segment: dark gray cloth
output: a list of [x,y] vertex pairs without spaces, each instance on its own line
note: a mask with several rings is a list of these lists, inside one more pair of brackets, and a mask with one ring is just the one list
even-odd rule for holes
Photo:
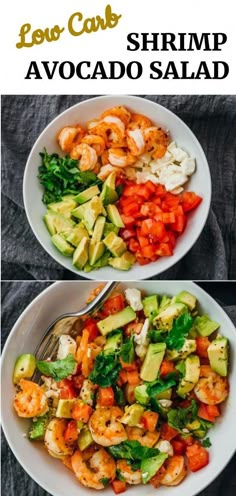
[[[13,325],[26,306],[44,289],[51,283],[43,282],[29,282],[2,282],[2,339],[3,345]],[[19,464],[7,444],[2,434],[2,496],[50,496],[31,479]],[[236,326],[236,305],[232,295],[235,295],[236,283],[231,282],[225,283],[210,282],[208,283],[199,283],[202,287],[218,301],[227,313]],[[236,493],[236,457],[234,457],[227,466],[221,475],[206,489],[199,494],[199,496],[232,496]]]
[[[212,279],[217,280],[236,279],[236,220],[235,216],[236,196],[236,161],[235,157],[236,115],[236,96],[177,96],[144,96],[170,109],[186,122],[198,138],[206,154],[210,166],[213,188],[212,206],[204,231],[190,252],[177,264],[172,268],[160,275],[157,279]],[[28,224],[23,206],[22,189],[22,181],[25,164],[29,153],[36,139],[48,123],[61,112],[80,101],[89,98],[88,96],[17,96],[2,96],[2,274],[2,279],[75,279],[80,277],[64,269],[45,252],[36,239]]]

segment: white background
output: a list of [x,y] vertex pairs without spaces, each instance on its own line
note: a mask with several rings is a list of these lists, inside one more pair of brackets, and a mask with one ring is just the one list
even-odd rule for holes
[[[109,0],[42,0],[38,1],[22,0],[18,2],[9,1],[4,3],[4,11],[2,15],[1,44],[2,61],[1,94],[84,94],[124,93],[141,94],[228,94],[235,93],[236,79],[236,32],[235,27],[234,0],[194,0],[146,0],[142,2],[138,0],[110,0],[113,11],[123,15],[116,28],[76,37],[71,36],[67,30],[67,21],[74,12],[81,11],[86,18],[96,15],[102,15]],[[126,77],[120,80],[80,80],[76,76],[70,80],[63,80],[58,75],[49,81],[46,76],[41,80],[24,80],[31,60],[36,60],[40,67],[40,61],[71,61],[75,64],[84,60],[89,60],[93,66],[97,60],[102,60],[105,66],[108,60],[120,60],[126,64],[135,59],[143,64],[143,76],[136,80],[131,80]],[[130,52],[126,50],[128,32],[198,32],[226,32],[228,40],[221,52]],[[192,70],[196,70],[200,61],[224,60],[230,65],[230,74],[225,80],[151,80],[149,66],[152,60],[161,60],[164,67],[169,60],[189,60]],[[29,48],[16,49],[16,44],[19,40],[18,35],[21,25],[28,22],[32,24],[32,29],[51,27],[57,24],[66,28],[59,41],[47,43]]]

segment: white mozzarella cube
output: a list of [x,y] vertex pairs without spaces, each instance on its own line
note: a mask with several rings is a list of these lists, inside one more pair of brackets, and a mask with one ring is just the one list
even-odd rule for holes
[[59,346],[57,355],[57,359],[62,359],[66,358],[69,354],[75,355],[77,346],[76,341],[68,335],[61,335],[59,339]]
[[132,288],[127,288],[125,291],[125,296],[126,300],[131,307],[134,311],[139,311],[143,309],[143,306],[141,300],[141,293],[138,289]]
[[195,171],[196,166],[195,161],[195,159],[191,158],[186,158],[181,162],[180,166],[183,173],[188,176],[192,175]]

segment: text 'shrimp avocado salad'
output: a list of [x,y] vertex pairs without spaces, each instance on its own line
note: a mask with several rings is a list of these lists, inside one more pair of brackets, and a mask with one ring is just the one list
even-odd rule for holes
[[[32,354],[24,354],[18,357],[14,368],[13,381],[17,389],[13,404],[16,412],[20,417],[33,419],[27,436],[31,442],[42,441],[48,454],[62,461],[83,486],[99,490],[111,484],[115,494],[123,493],[129,485],[150,483],[157,489],[160,485],[171,486],[179,485],[188,474],[202,469],[210,463],[211,429],[217,429],[217,418],[221,416],[221,406],[229,395],[228,371],[229,361],[229,342],[221,333],[220,323],[201,313],[195,296],[183,288],[176,296],[156,295],[146,296],[136,289],[130,288],[121,293],[115,292],[93,317],[85,320],[82,332],[75,339],[76,321],[73,325],[73,338],[69,335],[61,335],[56,357],[49,357],[44,361],[37,361]],[[37,368],[41,375],[40,385],[30,380]]]
[[48,154],[45,149],[41,154],[42,163],[39,168],[39,181],[44,186],[43,201],[47,206],[44,220],[54,245],[64,256],[71,257],[74,268],[88,272],[109,265],[118,270],[129,270],[135,262],[144,265],[173,254],[179,236],[184,235],[189,213],[199,206],[202,200],[195,192],[183,190],[196,168],[195,159],[172,140],[168,132],[157,126],[146,116],[129,111],[125,106],[119,106],[104,111],[99,117],[87,122],[86,128],[79,124],[67,126],[60,130],[56,140],[65,156],[61,157],[57,154]]

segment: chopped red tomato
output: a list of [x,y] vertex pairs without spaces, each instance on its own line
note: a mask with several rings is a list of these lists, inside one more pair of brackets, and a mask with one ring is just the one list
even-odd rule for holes
[[149,432],[153,432],[155,431],[159,416],[158,413],[146,410],[141,417],[140,422],[143,428],[149,431]]
[[82,374],[78,374],[80,375],[74,375],[72,378],[73,385],[76,390],[78,389],[79,390],[81,389],[85,378]]
[[183,455],[185,453],[186,447],[185,443],[182,441],[177,439],[173,439],[171,442],[172,445],[174,450],[174,454],[177,455]]
[[101,407],[108,407],[113,406],[115,401],[114,398],[114,392],[112,388],[113,387],[107,387],[105,388],[99,388],[98,393],[97,400],[97,404]]
[[58,385],[60,389],[60,399],[73,399],[77,397],[78,396],[74,386],[73,380],[65,379],[58,382]]
[[190,211],[194,209],[201,203],[202,199],[202,198],[195,193],[193,192],[184,192],[182,195],[182,203],[183,211],[186,212]]
[[168,424],[169,423],[163,423],[161,427],[161,438],[165,440],[170,441],[175,437],[177,436],[179,432]]
[[78,420],[79,420],[84,423],[87,423],[92,412],[93,411],[92,407],[80,401],[77,402],[76,401],[73,407],[71,415],[73,419]]
[[88,318],[84,323],[84,328],[86,328],[89,334],[88,339],[89,341],[93,341],[99,334],[99,331],[97,325],[96,320],[92,318]]
[[199,408],[198,411],[198,416],[201,418],[210,422],[215,422],[217,417],[220,416],[220,412],[218,407],[215,405],[207,405],[203,403],[201,403]]
[[75,442],[77,440],[79,432],[78,431],[77,424],[76,420],[71,420],[67,425],[66,429],[64,433],[64,438],[66,442],[71,443]]
[[160,367],[160,376],[163,377],[164,377],[170,373],[174,371],[174,366],[173,362],[172,362],[168,360],[163,360]]
[[209,462],[209,452],[202,446],[197,442],[196,442],[190,446],[188,446],[186,450],[186,454],[188,462],[188,466],[190,471],[195,472],[201,469],[206,466]]
[[207,350],[210,344],[210,342],[208,338],[206,337],[197,337],[196,340],[196,346],[197,346],[196,350],[196,354],[201,357],[204,358],[208,358],[208,355]]
[[113,489],[115,494],[119,494],[125,492],[126,490],[126,483],[123,481],[118,480],[120,479],[114,479],[111,483]]
[[103,305],[103,311],[104,315],[108,315],[106,316],[112,315],[119,312],[120,311],[125,308],[124,298],[122,294],[117,294],[119,295],[113,296],[111,297],[106,300]]

